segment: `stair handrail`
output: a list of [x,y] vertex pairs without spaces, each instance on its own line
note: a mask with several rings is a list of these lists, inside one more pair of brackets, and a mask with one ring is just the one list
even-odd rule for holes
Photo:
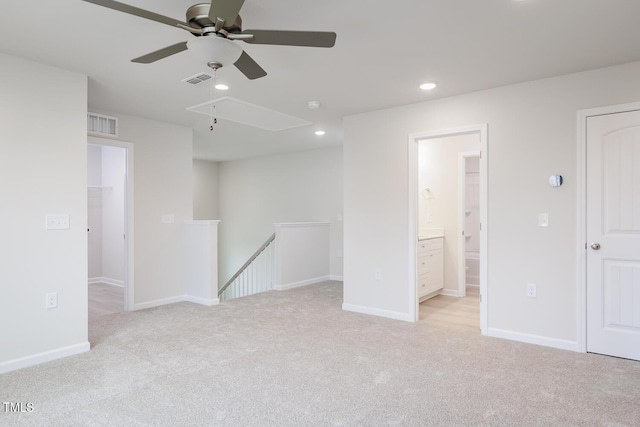
[[219,289],[218,293],[218,297],[234,282],[236,278],[240,276],[249,265],[265,250],[265,248],[275,240],[276,235],[274,232],[254,253],[243,265],[224,285],[224,286]]

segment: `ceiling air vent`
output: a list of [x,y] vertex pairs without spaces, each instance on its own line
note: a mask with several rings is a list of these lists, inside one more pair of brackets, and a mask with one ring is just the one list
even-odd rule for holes
[[183,79],[182,82],[184,82],[188,83],[192,85],[197,85],[201,83],[211,79],[212,75],[203,72],[187,78]]
[[87,124],[87,129],[89,133],[103,135],[114,136],[114,137],[118,136],[118,120],[117,118],[99,114],[89,112],[87,116],[88,123]]

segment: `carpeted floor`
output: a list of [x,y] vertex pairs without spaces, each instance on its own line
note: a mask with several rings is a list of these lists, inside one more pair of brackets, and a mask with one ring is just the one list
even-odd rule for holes
[[271,292],[229,301],[211,308],[188,303],[182,303],[136,312],[105,315],[90,323],[91,352],[0,375],[0,402],[33,402],[34,412],[13,414],[0,410],[0,425],[86,426],[101,425],[126,426],[150,425],[299,426],[307,425],[364,426],[391,425],[410,426],[443,425],[550,426],[640,426],[640,363],[597,355],[576,353],[480,336],[474,332],[419,322],[414,324],[341,311],[342,285],[335,281],[282,292]]

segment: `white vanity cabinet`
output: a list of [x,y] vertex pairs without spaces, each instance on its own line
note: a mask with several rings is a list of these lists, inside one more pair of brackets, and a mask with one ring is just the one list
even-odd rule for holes
[[443,252],[443,237],[434,237],[432,238],[426,238],[418,240],[418,249],[417,253],[418,267],[417,275],[418,289],[418,297],[421,301],[428,296],[434,296],[436,292],[442,289],[444,285]]

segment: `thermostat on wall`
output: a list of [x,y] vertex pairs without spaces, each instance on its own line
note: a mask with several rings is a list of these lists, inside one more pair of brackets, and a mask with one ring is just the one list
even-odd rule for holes
[[563,183],[563,177],[560,175],[551,175],[549,179],[549,182],[552,187],[560,187]]

